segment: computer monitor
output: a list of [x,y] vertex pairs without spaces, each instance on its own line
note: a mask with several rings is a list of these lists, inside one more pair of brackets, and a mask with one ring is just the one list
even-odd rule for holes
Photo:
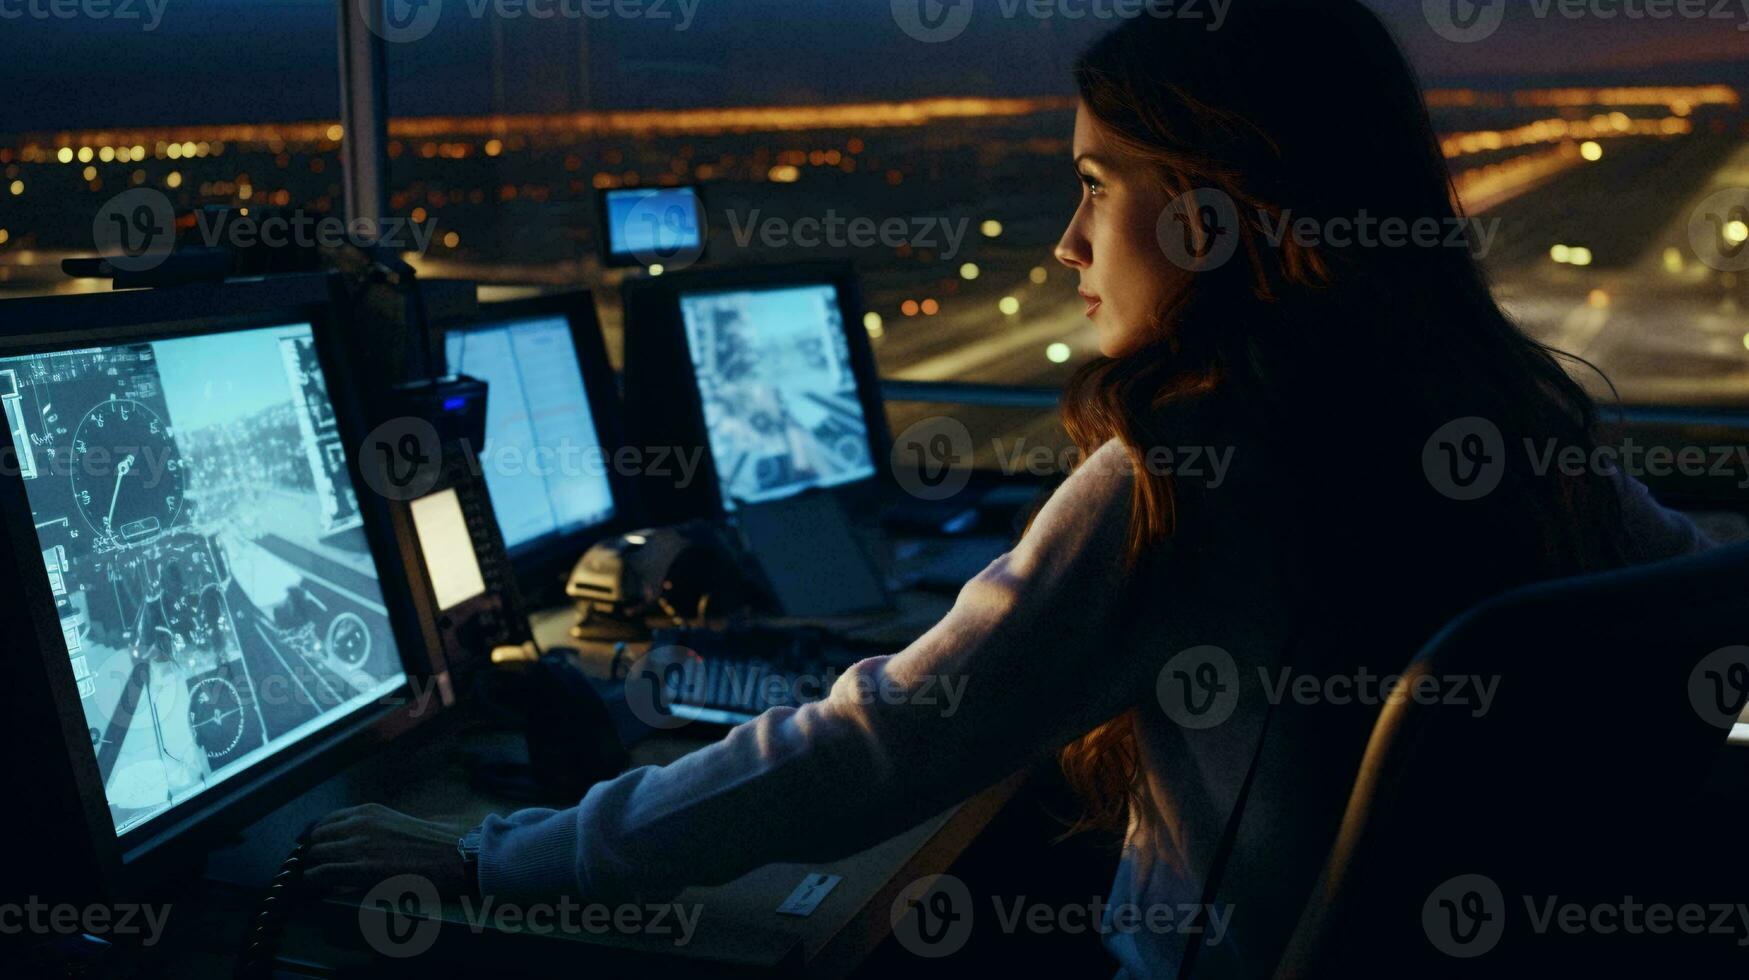
[[707,229],[701,191],[694,184],[670,187],[602,189],[597,194],[598,233],[600,257],[605,266],[614,267],[690,264],[701,257],[706,247]]
[[638,443],[704,448],[710,479],[680,486],[680,481],[646,480],[648,491],[664,504],[673,518],[733,513],[744,506],[781,500],[813,489],[874,487],[887,472],[888,434],[854,270],[848,263],[826,263],[693,271],[626,284],[627,419],[640,426]]
[[102,877],[272,787],[287,791],[294,771],[367,730],[386,737],[410,722],[412,698],[404,597],[379,509],[361,495],[350,457],[359,434],[335,375],[326,284],[300,277],[299,286],[201,287],[0,304],[0,397],[9,433],[0,476],[0,502],[14,558],[0,612],[12,627],[8,698],[38,729],[27,753],[43,769],[45,797],[69,782]]
[[449,326],[444,339],[448,369],[488,383],[485,444],[478,449],[492,507],[510,557],[523,579],[544,581],[554,566],[574,561],[588,545],[619,525],[624,516],[614,455],[620,444],[618,392],[590,295],[585,291],[484,306],[474,320]]

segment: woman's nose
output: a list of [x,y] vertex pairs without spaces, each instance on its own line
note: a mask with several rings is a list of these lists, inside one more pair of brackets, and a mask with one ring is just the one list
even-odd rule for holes
[[1078,222],[1072,222],[1055,247],[1053,253],[1056,259],[1065,266],[1078,269],[1087,267],[1090,263],[1091,257],[1087,241],[1078,228]]

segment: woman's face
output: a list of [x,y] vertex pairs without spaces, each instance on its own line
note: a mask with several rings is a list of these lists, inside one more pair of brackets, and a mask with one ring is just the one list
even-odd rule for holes
[[1133,351],[1147,339],[1145,331],[1156,315],[1189,281],[1189,272],[1170,262],[1159,244],[1156,227],[1170,200],[1164,186],[1140,161],[1120,156],[1084,103],[1077,110],[1072,153],[1082,187],[1079,207],[1054,252],[1059,261],[1079,273],[1079,290],[1098,333],[1101,354],[1115,359]]

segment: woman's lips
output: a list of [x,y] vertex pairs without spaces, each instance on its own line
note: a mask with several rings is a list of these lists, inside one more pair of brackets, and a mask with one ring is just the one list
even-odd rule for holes
[[1098,296],[1087,293],[1083,291],[1078,291],[1079,295],[1087,304],[1085,315],[1090,319],[1103,303]]

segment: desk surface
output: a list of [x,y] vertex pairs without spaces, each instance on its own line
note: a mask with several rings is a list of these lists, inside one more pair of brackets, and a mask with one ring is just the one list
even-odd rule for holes
[[[565,960],[573,956],[580,967],[611,954],[662,955],[669,975],[730,971],[820,977],[847,977],[891,931],[894,903],[902,889],[919,878],[945,871],[1008,801],[1025,777],[1019,773],[906,832],[842,860],[820,864],[767,865],[722,886],[689,889],[674,901],[699,917],[689,942],[677,949],[672,935],[573,930],[526,940]],[[404,752],[383,753],[356,764],[250,830],[244,852],[280,854],[303,823],[334,808],[371,800],[415,815],[470,825],[492,812],[505,813],[527,804],[485,795],[470,784],[469,770],[481,760],[527,758],[518,734],[452,726]],[[283,953],[317,962],[345,961],[360,956],[362,919],[357,906],[330,903],[321,924],[302,923],[288,931]],[[924,631],[943,615],[950,601],[941,595],[902,593],[895,613],[854,627],[865,638],[889,637],[898,645]],[[688,730],[653,737],[633,747],[633,764],[663,764],[710,743]],[[818,872],[843,877],[812,913],[802,918],[776,911],[808,874]],[[423,955],[442,961],[446,941],[465,933],[503,943],[505,932],[467,924],[469,911],[477,922],[480,910],[450,906],[443,913],[445,940]],[[577,644],[563,635],[570,623],[570,610],[553,610],[533,618],[542,646]],[[263,870],[257,857],[254,867],[233,875],[235,880],[264,882],[273,869]],[[585,664],[601,670],[605,661],[586,653]],[[240,917],[252,909],[230,909]]]

